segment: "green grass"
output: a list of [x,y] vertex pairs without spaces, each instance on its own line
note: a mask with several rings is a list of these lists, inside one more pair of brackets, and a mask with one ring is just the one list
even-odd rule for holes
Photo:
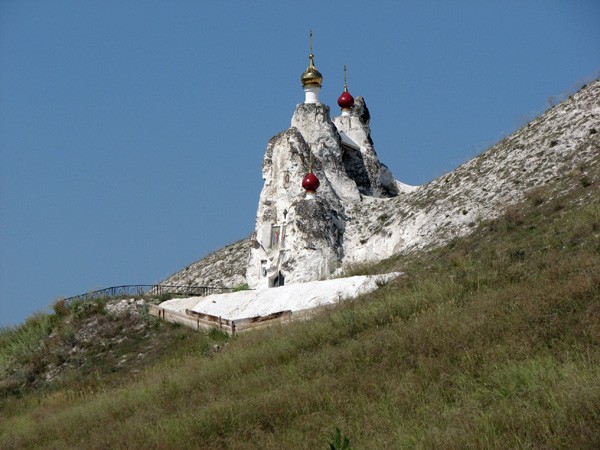
[[87,393],[118,385],[138,376],[142,369],[163,360],[165,356],[199,349],[209,350],[211,345],[222,343],[222,339],[213,335],[200,335],[188,329],[173,326],[149,316],[145,308],[135,313],[108,314],[106,308],[107,298],[86,302],[75,302],[69,308],[61,299],[54,304],[54,314],[37,313],[20,326],[0,330],[0,402],[3,412],[17,408],[25,401],[48,394],[54,395],[56,391],[65,390],[69,396],[83,392]]
[[52,323],[51,316],[41,313],[37,313],[29,318],[22,326],[14,328],[7,328],[0,330],[0,371],[5,370],[10,366],[12,361],[27,358],[39,357],[44,350],[43,345],[43,339],[48,336],[52,328]]
[[[371,272],[399,270],[407,274],[375,292],[331,310],[313,320],[260,330],[228,339],[217,332],[188,334],[134,376],[123,376],[110,383],[88,384],[94,388],[74,390],[68,384],[52,390],[31,390],[3,400],[0,411],[0,448],[328,448],[337,436],[349,439],[350,448],[600,448],[600,194],[597,178],[585,186],[574,178],[563,196],[549,189],[539,190],[497,220],[481,224],[472,237],[456,239],[443,248],[413,255],[399,256],[367,269]],[[156,324],[155,341],[181,328]],[[23,338],[22,349],[35,349],[34,337]]]

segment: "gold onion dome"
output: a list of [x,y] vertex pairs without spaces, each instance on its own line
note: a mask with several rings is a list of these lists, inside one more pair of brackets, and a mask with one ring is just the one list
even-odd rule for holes
[[314,65],[314,55],[311,53],[309,56],[309,65],[305,72],[301,75],[301,82],[303,87],[309,87],[314,86],[321,87],[323,78],[322,74],[318,71]]

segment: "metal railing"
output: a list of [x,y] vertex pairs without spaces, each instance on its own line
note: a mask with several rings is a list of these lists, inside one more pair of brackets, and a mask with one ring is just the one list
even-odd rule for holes
[[160,284],[156,285],[124,285],[111,287],[93,291],[83,294],[66,298],[63,300],[68,304],[77,301],[86,301],[101,298],[109,298],[131,296],[153,296],[157,297],[166,294],[196,296],[205,296],[213,294],[233,292],[233,288],[206,286],[174,285],[169,285]]

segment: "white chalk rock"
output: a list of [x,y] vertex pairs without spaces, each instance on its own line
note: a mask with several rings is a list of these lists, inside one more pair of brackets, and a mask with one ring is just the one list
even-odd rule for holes
[[[363,118],[369,113],[361,99],[356,117],[344,117],[347,121],[339,124],[347,133],[340,133],[329,115],[329,107],[320,103],[298,105],[293,116],[290,129],[270,139],[263,161],[262,172],[264,183],[256,215],[256,232],[246,272],[247,282],[251,288],[276,287],[288,283],[295,283],[326,279],[342,265],[345,254],[344,234],[348,218],[345,210],[362,201],[364,195],[386,197],[397,195],[398,189],[391,172],[379,162],[371,141],[368,121]],[[321,182],[315,198],[307,197],[302,187],[302,179],[311,169]]]

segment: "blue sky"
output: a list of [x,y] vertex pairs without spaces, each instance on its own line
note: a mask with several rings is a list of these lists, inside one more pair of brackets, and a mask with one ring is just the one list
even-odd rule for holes
[[550,98],[556,99],[597,75],[600,68],[600,1],[531,1],[310,1],[297,2],[80,0],[30,1],[4,0],[0,2],[0,313],[0,325],[14,325],[58,298],[114,285],[156,283],[215,249],[248,235],[253,229],[261,181],[261,162],[269,137],[288,128],[296,104],[304,101],[299,79],[308,62],[308,31],[313,28],[315,64],[325,77],[320,99],[338,115],[336,100],[343,88],[343,65],[347,64],[350,93],[364,97],[371,113],[372,135],[378,154],[401,182],[421,185],[449,171],[528,122],[548,107]]

